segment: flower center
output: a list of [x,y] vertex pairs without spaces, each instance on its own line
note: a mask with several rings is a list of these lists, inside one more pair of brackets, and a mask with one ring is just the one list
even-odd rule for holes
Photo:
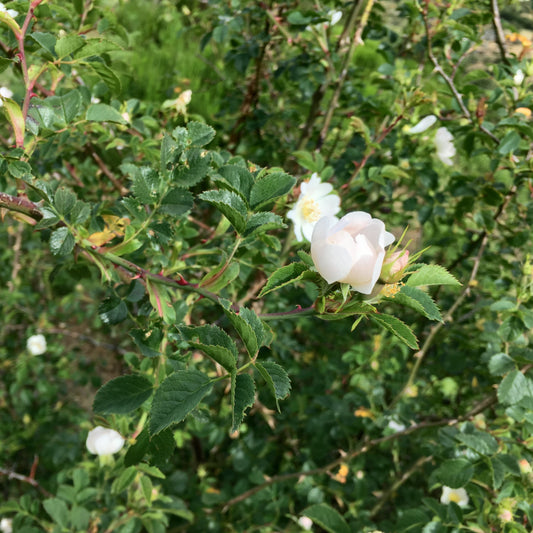
[[451,492],[449,496],[450,501],[455,502],[453,503],[458,503],[461,501],[461,497],[455,492]]
[[302,201],[301,213],[306,222],[315,222],[319,220],[321,216],[321,212],[319,204],[311,198],[307,198]]

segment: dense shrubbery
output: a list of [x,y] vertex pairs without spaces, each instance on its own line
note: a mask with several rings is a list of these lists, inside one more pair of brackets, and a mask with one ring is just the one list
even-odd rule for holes
[[312,530],[334,532],[528,532],[532,526],[533,395],[531,334],[533,314],[531,139],[531,11],[519,1],[387,2],[196,2],[30,1],[0,4],[1,138],[0,175],[1,302],[0,357],[0,531],[50,531],[133,532],[196,531],[268,532]]

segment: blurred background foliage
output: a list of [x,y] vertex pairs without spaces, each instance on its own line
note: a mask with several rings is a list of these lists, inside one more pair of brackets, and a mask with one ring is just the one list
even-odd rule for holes
[[[27,126],[26,156],[17,147],[9,119],[0,124],[0,191],[16,197],[28,172],[52,189],[65,186],[90,207],[86,236],[108,229],[103,215],[132,216],[118,200],[134,191],[135,167],[158,167],[163,134],[199,121],[217,130],[209,149],[218,152],[206,173],[213,184],[220,166],[280,167],[302,180],[314,171],[329,179],[342,198],[342,211],[364,210],[384,220],[398,237],[407,226],[412,252],[429,247],[421,259],[447,267],[464,287],[431,289],[446,322],[435,324],[391,300],[384,306],[413,328],[421,343],[416,353],[390,334],[365,321],[351,333],[349,320],[325,321],[309,316],[267,321],[275,333],[270,349],[262,348],[259,354],[280,364],[291,377],[291,392],[279,411],[265,388],[258,387],[257,400],[237,433],[232,433],[226,382],[220,382],[186,421],[172,428],[170,443],[160,441],[139,464],[125,465],[124,451],[107,464],[87,454],[85,439],[93,424],[113,425],[133,444],[147,418],[144,407],[129,415],[99,416],[91,411],[96,390],[112,378],[125,374],[158,372],[159,365],[178,370],[195,357],[165,320],[154,321],[149,298],[119,274],[103,284],[101,270],[81,254],[54,255],[48,250],[49,226],[38,231],[7,209],[1,209],[0,240],[0,466],[1,516],[14,518],[14,531],[199,531],[258,532],[301,531],[300,516],[314,517],[314,531],[528,532],[532,526],[533,397],[531,336],[533,317],[531,138],[533,5],[519,0],[267,2],[232,1],[79,0],[45,2],[37,7],[25,43],[30,64],[48,66],[34,87]],[[126,257],[143,262],[151,272],[180,273],[197,281],[228,258],[235,239],[213,205],[199,201],[176,222],[163,218],[151,227],[151,241]],[[265,278],[308,246],[295,242],[289,229],[279,228],[235,252],[240,271],[219,293],[264,315],[309,307],[319,295],[316,284],[303,280],[258,299]],[[0,24],[0,85],[11,88],[15,102],[23,102],[26,92],[13,31]],[[194,313],[185,313],[191,301],[186,294],[173,297],[176,322],[229,324],[209,302],[194,302]],[[76,58],[74,50],[61,58],[44,35],[93,37],[106,43],[94,56]],[[165,363],[141,355],[129,329],[149,329],[154,323],[163,331],[168,354]],[[437,158],[433,137],[438,126],[451,131],[457,153],[450,167]],[[468,490],[469,507],[439,502],[443,485]],[[63,97],[75,90],[80,102],[71,116],[61,115],[51,96]],[[26,339],[38,332],[46,335],[47,353],[33,357],[26,348]],[[85,110],[102,103],[118,113],[112,120],[88,120]],[[278,199],[271,209],[282,218],[298,196],[298,188]],[[419,135],[409,129],[430,113],[439,123]],[[22,13],[15,18],[21,26],[30,3],[15,0],[5,5]],[[109,318],[114,308],[102,304],[121,300],[127,304],[125,316]],[[200,182],[190,185],[195,196],[207,188]],[[42,198],[31,188],[27,194],[35,203]]]

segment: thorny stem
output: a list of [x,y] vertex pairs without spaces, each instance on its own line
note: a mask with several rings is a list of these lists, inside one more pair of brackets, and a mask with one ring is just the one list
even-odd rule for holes
[[341,92],[348,73],[350,63],[351,63],[355,50],[362,42],[362,33],[367,24],[372,8],[374,4],[374,0],[368,0],[363,12],[361,19],[352,39],[348,50],[345,56],[343,64],[336,85],[334,93],[329,104],[321,131],[317,143],[317,150],[320,149],[324,142],[330,126],[333,115],[337,107]]
[[320,475],[325,474],[338,466],[342,463],[346,463],[351,461],[357,457],[364,454],[383,443],[393,441],[407,435],[426,428],[446,426],[454,426],[469,419],[493,405],[497,400],[496,394],[491,394],[484,399],[465,414],[457,418],[448,418],[435,421],[423,421],[417,424],[411,426],[402,431],[389,435],[373,439],[366,438],[361,445],[352,451],[347,453],[324,466],[313,469],[274,476],[269,478],[265,482],[250,489],[226,502],[223,507],[222,511],[225,512],[234,505],[250,497],[260,491],[268,487],[278,483],[307,476]]
[[[445,72],[432,50],[432,41],[431,32],[428,15],[429,5],[429,0],[425,0],[425,6],[421,10],[425,28],[427,44],[427,53],[430,60],[434,64],[434,69],[444,80],[448,86],[459,106],[463,114],[471,123],[475,122],[470,112],[466,106],[461,95],[455,86],[453,79]],[[500,140],[482,124],[478,124],[479,129],[482,131],[499,145]]]

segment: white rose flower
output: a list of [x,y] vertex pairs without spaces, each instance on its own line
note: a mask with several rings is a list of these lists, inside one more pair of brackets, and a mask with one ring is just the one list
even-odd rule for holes
[[469,502],[469,498],[467,493],[464,488],[455,489],[445,486],[443,486],[442,494],[440,499],[441,503],[446,504],[453,502],[457,504],[458,506],[463,508],[467,506]]
[[291,210],[287,213],[287,217],[293,221],[295,234],[298,241],[305,239],[310,241],[313,233],[313,229],[320,218],[327,216],[332,216],[338,213],[340,209],[340,199],[338,195],[332,192],[334,187],[328,183],[322,183],[317,173],[313,173],[309,181],[301,183],[301,192],[297,202]]
[[453,165],[452,157],[456,154],[456,150],[453,143],[453,136],[446,127],[441,127],[436,132],[434,141],[437,151],[437,155],[444,164],[449,166]]
[[411,127],[408,131],[409,134],[417,134],[421,133],[425,131],[435,124],[438,118],[434,115],[428,115],[419,121],[415,126]]
[[406,426],[394,420],[390,420],[387,427],[392,430],[396,433],[404,431],[406,428]]
[[89,432],[87,437],[86,446],[89,452],[100,456],[111,455],[119,451],[123,447],[125,440],[118,432],[112,429],[105,428],[101,426],[97,426]]
[[385,230],[385,225],[381,220],[372,218],[370,214],[358,211],[349,213],[340,219],[333,216],[325,216],[317,222],[312,235],[311,244],[311,254],[316,268],[328,283],[340,282],[350,284],[354,290],[363,294],[370,294],[380,276],[385,254],[385,247],[391,244],[395,239],[393,235]]
[[311,530],[313,523],[313,522],[310,518],[306,516],[303,516],[299,518],[298,523],[304,530],[309,531]]
[[522,69],[518,69],[513,77],[514,84],[518,86],[519,85],[521,85],[525,78],[525,75]]
[[3,100],[3,98],[12,98],[13,94],[13,93],[9,88],[5,87],[0,87],[0,107],[2,107],[4,105]]
[[12,533],[12,519],[8,518],[2,518],[0,521],[0,532],[5,533]]
[[47,343],[45,337],[41,333],[36,335],[30,336],[27,340],[27,348],[31,355],[38,356],[36,355],[41,355],[46,352],[47,348]]
[[332,26],[336,24],[341,20],[342,16],[342,11],[338,10],[331,10],[328,12],[328,16],[330,20],[330,25]]
[[7,9],[4,4],[0,2],[0,12],[6,13],[7,14],[14,18],[19,15],[18,11],[11,9]]

